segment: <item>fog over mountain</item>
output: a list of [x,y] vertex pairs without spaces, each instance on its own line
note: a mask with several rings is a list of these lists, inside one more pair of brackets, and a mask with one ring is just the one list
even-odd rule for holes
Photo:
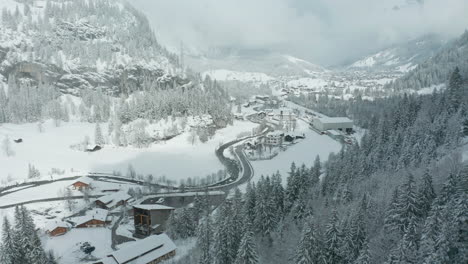
[[429,33],[437,33],[450,38],[460,35],[468,24],[468,2],[464,0],[449,0],[445,1],[433,0],[420,1],[410,0],[385,0],[381,1],[367,0],[350,1],[338,0],[260,0],[255,1],[241,0],[236,1],[212,0],[188,1],[165,1],[133,0],[132,3],[146,13],[163,44],[178,48],[181,40],[191,53],[205,53],[211,49],[224,48],[246,50],[259,49],[290,54],[326,66],[346,63],[399,42],[404,42]]

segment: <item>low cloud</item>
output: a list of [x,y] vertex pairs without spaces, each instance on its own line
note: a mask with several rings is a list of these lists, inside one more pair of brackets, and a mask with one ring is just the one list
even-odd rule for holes
[[468,1],[463,0],[335,0],[187,0],[128,0],[147,14],[161,42],[166,45],[177,47],[181,41],[191,48],[201,51],[216,47],[224,46],[253,49],[266,49],[295,55],[325,65],[341,63],[345,61],[392,44],[430,33],[438,33],[451,38],[460,34],[468,27]]

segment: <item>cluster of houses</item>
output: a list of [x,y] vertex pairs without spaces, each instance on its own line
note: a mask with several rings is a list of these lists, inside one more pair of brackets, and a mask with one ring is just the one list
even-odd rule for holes
[[[134,236],[141,239],[124,246],[118,250],[113,252],[94,264],[153,263],[158,263],[175,255],[176,247],[172,241],[167,235],[163,233],[166,229],[167,222],[171,214],[175,208],[159,204],[138,204],[133,206],[129,213],[133,215],[135,230]],[[111,211],[122,206],[127,206],[133,202],[132,197],[123,191],[117,191],[97,198],[94,202],[96,207],[87,211],[84,215],[67,218],[67,221],[57,220],[51,221],[45,226],[45,231],[50,237],[64,235],[72,228],[88,228],[105,227],[112,223],[112,218]],[[70,187],[74,189],[82,191],[93,188],[92,183],[93,179],[86,177],[80,177]]]

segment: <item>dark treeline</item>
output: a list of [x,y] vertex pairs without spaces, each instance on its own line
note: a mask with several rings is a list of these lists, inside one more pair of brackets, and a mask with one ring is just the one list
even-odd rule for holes
[[212,213],[202,213],[197,209],[184,209],[174,215],[171,227],[175,237],[184,238],[197,235],[197,247],[179,263],[344,263],[468,263],[468,167],[464,168],[456,151],[466,132],[466,89],[457,69],[452,75],[448,89],[441,93],[419,96],[397,96],[383,100],[368,122],[368,128],[359,145],[344,148],[340,153],[332,154],[324,165],[317,158],[311,167],[292,164],[285,187],[281,183],[281,174],[263,177],[255,184],[248,184],[244,196],[238,191]]

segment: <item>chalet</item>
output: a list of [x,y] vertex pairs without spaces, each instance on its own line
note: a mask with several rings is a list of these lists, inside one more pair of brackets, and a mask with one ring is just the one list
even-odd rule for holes
[[61,221],[57,221],[59,220],[55,221],[52,221],[47,224],[45,228],[45,232],[50,236],[59,236],[64,234],[68,231],[70,226],[68,223]]
[[141,237],[150,235],[154,233],[159,234],[165,231],[167,222],[171,214],[175,208],[159,204],[141,204],[133,206],[134,221],[135,231],[135,235]]
[[267,145],[279,145],[282,143],[284,135],[284,132],[280,131],[272,131],[274,132],[270,132],[265,136],[264,143]]
[[170,238],[165,234],[158,235],[153,235],[143,239],[124,245],[118,250],[112,253],[94,264],[143,264],[156,264],[173,257],[176,253],[176,246]]
[[128,201],[132,198],[131,196],[124,192],[118,192],[106,195],[99,198],[95,201],[96,206],[103,209],[111,210],[117,207],[122,205],[126,205]]
[[70,219],[76,224],[75,228],[80,228],[101,227],[103,227],[110,223],[111,221],[108,215],[108,211],[104,209],[96,208],[87,212],[85,216],[81,216]]
[[72,184],[74,190],[75,189],[80,190],[85,189],[90,189],[91,187],[91,182],[93,181],[91,178],[84,176],[79,178]]

